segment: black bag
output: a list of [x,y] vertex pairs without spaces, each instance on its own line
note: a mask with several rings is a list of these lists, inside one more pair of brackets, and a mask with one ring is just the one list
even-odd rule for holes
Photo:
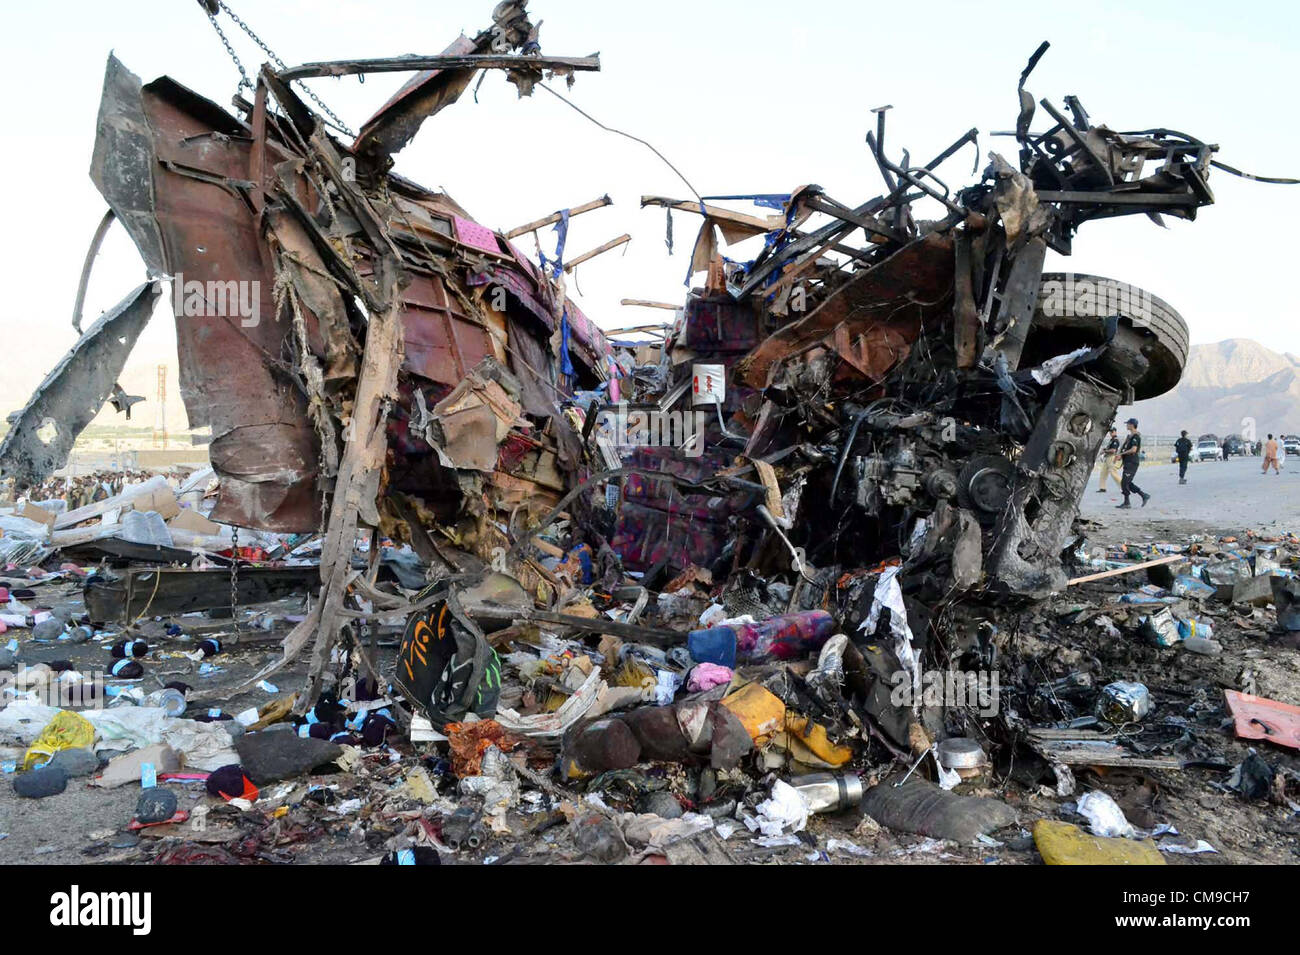
[[460,720],[469,712],[487,718],[495,714],[500,693],[500,663],[495,652],[475,623],[465,615],[454,594],[445,582],[435,582],[417,594],[416,603],[437,596],[435,604],[409,615],[399,648],[395,681],[396,686],[439,727]]

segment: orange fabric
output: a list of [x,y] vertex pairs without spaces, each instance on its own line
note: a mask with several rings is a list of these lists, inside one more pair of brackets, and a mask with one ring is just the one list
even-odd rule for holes
[[255,803],[261,794],[258,788],[245,774],[242,778],[244,786],[242,791],[237,797],[221,791],[221,796],[228,801],[238,797]]

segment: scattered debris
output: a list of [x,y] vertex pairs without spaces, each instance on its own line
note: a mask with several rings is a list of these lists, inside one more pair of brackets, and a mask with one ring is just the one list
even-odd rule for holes
[[[1026,82],[1046,43],[1020,76],[1016,164],[993,152],[976,183],[952,189],[940,167],[979,137],[970,129],[926,165],[885,150],[885,110],[866,139],[886,191],[842,203],[813,184],[779,195],[641,199],[672,216],[700,215],[685,300],[665,325],[605,334],[567,294],[566,276],[630,236],[566,255],[571,219],[611,204],[608,195],[500,233],[479,224],[450,197],[394,174],[392,157],[483,70],[503,71],[524,97],[548,77],[600,69],[598,57],[544,57],[523,0],[498,4],[489,27],[435,55],[262,67],[230,111],[165,77],[146,84],[109,56],[91,176],[154,275],[171,278],[187,413],[212,431],[210,472],[77,486],[55,476],[78,434],[105,401],[131,408],[116,379],[162,285],[147,282],[87,329],[0,442],[3,625],[12,635],[0,658],[0,759],[17,795],[58,800],[72,787],[142,788],[116,858],[165,863],[339,861],[435,865],[450,855],[481,861],[711,862],[922,857],[1164,865],[1165,857],[1230,850],[1174,829],[1156,795],[1174,777],[1180,802],[1196,780],[1209,798],[1290,802],[1300,707],[1255,696],[1256,670],[1297,629],[1299,538],[1182,540],[1118,547],[1092,544],[1077,508],[1117,408],[1174,387],[1187,353],[1187,326],[1165,301],[1113,279],[1042,272],[1047,250],[1068,255],[1083,222],[1137,213],[1191,218],[1213,199],[1206,181],[1218,147],[1167,129],[1120,133],[1093,122],[1072,95],[1039,133]],[[303,77],[399,72],[416,75],[346,143],[334,114],[294,90]],[[556,242],[534,262],[512,240],[546,229]],[[761,236],[754,259],[733,262],[721,248]],[[740,200],[774,211],[754,216],[727,207]],[[1282,746],[1244,753],[1237,738]]]

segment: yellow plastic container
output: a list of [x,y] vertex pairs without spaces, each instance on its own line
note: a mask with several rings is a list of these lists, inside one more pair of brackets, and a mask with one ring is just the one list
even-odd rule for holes
[[823,726],[800,714],[788,713],[785,722],[785,739],[791,755],[799,762],[822,768],[838,768],[848,764],[854,752],[847,746],[839,745],[832,742]]
[[784,729],[786,710],[782,700],[757,683],[748,683],[722,699],[721,703],[736,716],[745,727],[757,747],[766,744],[774,734]]

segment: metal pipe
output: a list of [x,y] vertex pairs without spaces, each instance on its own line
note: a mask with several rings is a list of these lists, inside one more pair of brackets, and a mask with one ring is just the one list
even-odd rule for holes
[[84,261],[77,292],[72,319],[72,325],[78,333],[82,333],[81,320],[85,297],[91,272],[100,247],[108,229],[115,218],[115,211],[111,208],[105,212],[98,225],[93,236]]

